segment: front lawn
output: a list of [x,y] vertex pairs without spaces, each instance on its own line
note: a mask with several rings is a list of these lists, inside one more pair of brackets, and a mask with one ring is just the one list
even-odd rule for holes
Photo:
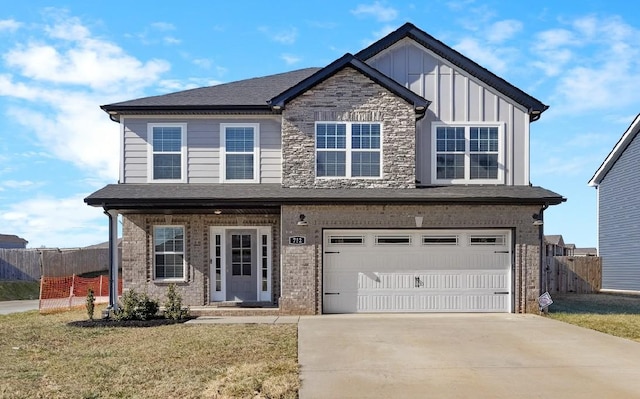
[[603,294],[554,294],[553,299],[554,303],[549,307],[549,317],[569,323],[603,332],[612,335],[630,339],[640,342],[640,296]]
[[205,325],[175,324],[146,327],[78,327],[78,321],[86,318],[86,311],[80,310],[42,316],[35,312],[0,316],[0,398],[195,398],[296,398],[299,386],[297,356],[297,325]]

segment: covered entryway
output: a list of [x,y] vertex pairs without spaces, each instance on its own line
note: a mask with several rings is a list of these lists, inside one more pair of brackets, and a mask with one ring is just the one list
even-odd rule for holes
[[384,312],[512,312],[512,247],[510,230],[359,230],[325,230],[323,236],[323,313]]

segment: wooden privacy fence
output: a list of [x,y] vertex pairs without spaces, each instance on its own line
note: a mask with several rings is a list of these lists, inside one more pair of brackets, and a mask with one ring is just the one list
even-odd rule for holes
[[[0,280],[39,280],[41,276],[58,277],[84,274],[84,273],[108,270],[109,260],[109,248],[83,248],[71,249],[41,248],[39,249],[0,249]],[[121,258],[119,255],[119,263]]]
[[597,293],[601,289],[602,275],[602,263],[600,257],[552,256],[554,257],[546,257],[546,286],[542,286],[550,293]]

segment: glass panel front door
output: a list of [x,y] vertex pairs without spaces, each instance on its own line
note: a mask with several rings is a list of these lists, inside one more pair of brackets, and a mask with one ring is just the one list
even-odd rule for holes
[[229,289],[227,293],[227,300],[240,301],[253,301],[257,300],[257,262],[256,239],[256,231],[251,231],[229,230],[227,233],[227,259],[227,279]]

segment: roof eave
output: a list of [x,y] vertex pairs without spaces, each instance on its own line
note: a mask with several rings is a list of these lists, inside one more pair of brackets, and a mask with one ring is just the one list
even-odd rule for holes
[[640,131],[640,114],[638,114],[618,141],[589,181],[588,185],[592,187],[597,187],[602,181],[613,167],[622,154]]

